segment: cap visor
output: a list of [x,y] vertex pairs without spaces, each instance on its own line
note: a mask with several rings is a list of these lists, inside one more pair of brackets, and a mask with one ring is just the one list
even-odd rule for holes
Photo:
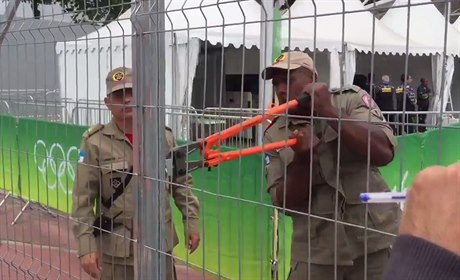
[[262,71],[261,75],[263,80],[269,80],[273,78],[274,73],[278,70],[288,70],[288,69],[292,70],[300,68],[301,66],[296,64],[292,64],[292,62],[289,66],[288,63],[280,62],[282,63],[277,63],[276,65],[267,67],[266,69]]
[[123,89],[132,89],[133,87],[133,83],[122,83],[124,84],[120,84],[113,87],[109,90],[108,89],[107,95],[108,95],[116,91]]

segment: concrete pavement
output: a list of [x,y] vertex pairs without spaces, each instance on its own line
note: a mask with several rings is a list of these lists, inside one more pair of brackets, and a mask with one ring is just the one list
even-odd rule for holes
[[[0,274],[2,280],[40,279],[59,280],[81,279],[85,280],[90,278],[81,268],[76,252],[77,245],[70,230],[70,221],[64,213],[53,216],[44,209],[37,205],[27,207],[21,217],[15,225],[11,224],[25,203],[18,199],[9,196],[0,208]],[[178,280],[218,279],[208,274],[204,275],[203,271],[181,265],[177,265]],[[0,202],[4,196],[0,193]]]

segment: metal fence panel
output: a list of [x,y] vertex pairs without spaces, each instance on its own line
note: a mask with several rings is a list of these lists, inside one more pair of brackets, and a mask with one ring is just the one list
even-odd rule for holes
[[[458,16],[459,2],[451,0],[383,1],[335,0],[326,1],[302,0],[163,0],[91,2],[75,1],[67,3],[23,2],[10,0],[0,5],[0,279],[90,279],[91,265],[83,264],[82,255],[96,254],[104,279],[170,279],[174,273],[180,279],[378,279],[386,263],[396,231],[398,215],[390,217],[395,205],[362,204],[358,193],[378,190],[405,191],[421,168],[437,164],[446,165],[459,160],[460,124],[458,70],[460,66],[459,31],[453,23]],[[171,180],[172,146],[191,145],[184,148],[187,161],[202,161],[214,155],[203,147],[211,135],[220,139],[214,150],[240,156],[210,167],[186,170],[183,178]],[[305,94],[313,76],[333,94],[333,117],[321,112],[322,97],[311,92],[313,110],[267,114],[269,109]],[[305,129],[303,133],[319,137],[319,148],[307,151],[299,163],[291,146],[267,150],[268,143],[289,138],[296,129]],[[380,163],[372,154],[381,149],[382,130],[397,147],[391,162]],[[264,80],[261,71],[277,62],[292,68],[275,71],[275,80]],[[295,51],[310,55],[311,71],[298,74],[310,66],[304,56],[299,69],[286,52]],[[429,79],[429,100],[416,90],[420,78]],[[119,92],[107,94],[107,86],[125,81]],[[243,125],[258,117],[259,125],[243,130]],[[118,66],[132,68],[132,75],[122,70],[107,74]],[[381,90],[389,78],[395,92]],[[352,84],[366,90],[355,92],[357,99],[351,97]],[[233,128],[238,132],[226,139],[223,130]],[[248,149],[262,145],[257,154]],[[393,96],[387,105],[384,93]],[[294,175],[295,164],[302,165]],[[112,197],[122,188],[121,196]],[[193,253],[190,247],[200,244]]]

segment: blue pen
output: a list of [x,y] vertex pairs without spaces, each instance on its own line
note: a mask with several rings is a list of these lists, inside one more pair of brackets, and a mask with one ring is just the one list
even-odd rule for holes
[[375,193],[362,193],[360,194],[360,198],[361,202],[366,203],[394,203],[401,202],[405,201],[406,197],[406,192],[377,192]]

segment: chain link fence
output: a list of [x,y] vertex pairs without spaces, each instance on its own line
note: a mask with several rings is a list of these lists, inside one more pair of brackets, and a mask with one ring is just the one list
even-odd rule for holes
[[[385,267],[399,220],[400,205],[370,205],[359,202],[359,193],[378,190],[403,191],[409,188],[416,173],[424,167],[436,164],[446,165],[458,160],[460,105],[460,25],[458,0],[375,1],[343,0],[314,1],[310,0],[201,0],[61,2],[11,1],[0,2],[0,187],[0,256],[1,279],[91,279],[92,266],[84,264],[83,257],[95,252],[103,279],[174,279],[219,279],[348,279],[354,270],[354,279],[376,279]],[[263,80],[261,72],[270,65],[289,61],[287,52],[296,50],[311,57],[309,74],[328,87],[338,115],[332,118],[321,114],[316,94],[310,111],[299,114],[288,111],[267,116],[270,109],[302,95],[306,82],[298,82],[294,60],[286,64],[291,70],[275,75],[273,80]],[[276,140],[288,140],[294,130],[307,127],[320,139],[319,148],[305,155],[304,182],[292,180],[293,149],[285,146],[270,150],[265,147]],[[397,146],[390,161],[376,165],[372,149],[380,139],[374,129],[383,128],[389,141]],[[211,136],[216,138],[217,164],[210,166],[204,149]],[[175,169],[181,154],[189,163],[180,178],[170,171]],[[107,84],[124,82],[117,104]],[[327,277],[314,270],[321,264],[328,268]],[[107,75],[119,66],[133,69],[131,75],[123,70]],[[224,152],[233,153],[232,159],[224,163]],[[363,127],[369,129],[362,138],[356,138]],[[258,125],[242,128],[257,117]],[[236,132],[229,137],[224,131],[231,128]],[[383,249],[387,255],[376,261]]]

